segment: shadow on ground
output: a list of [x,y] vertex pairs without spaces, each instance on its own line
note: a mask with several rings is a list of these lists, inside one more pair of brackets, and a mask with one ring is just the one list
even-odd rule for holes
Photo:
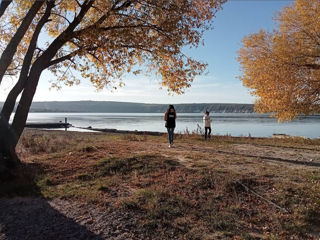
[[79,239],[101,239],[103,238],[89,231],[86,227],[79,224],[70,218],[67,217],[54,208],[44,199],[42,197],[36,182],[36,178],[43,172],[40,166],[35,164],[23,164],[14,173],[15,177],[0,182],[0,240],[14,240],[27,239],[38,240]]
[[0,199],[0,240],[14,240],[27,239],[40,240],[45,239],[49,240],[64,239],[102,239],[102,238],[89,231],[89,230],[63,215],[55,209],[45,200],[38,198],[16,198],[12,199]]

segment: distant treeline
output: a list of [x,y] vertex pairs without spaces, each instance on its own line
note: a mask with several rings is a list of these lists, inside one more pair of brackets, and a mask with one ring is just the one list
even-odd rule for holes
[[[102,101],[54,101],[50,102],[36,102],[32,103],[30,112],[84,112],[107,113],[162,113],[167,109],[168,105],[166,104],[150,104],[140,103],[124,102]],[[198,113],[203,112],[207,110],[211,112],[226,113],[250,113],[254,112],[253,104],[243,104],[209,103],[194,103],[192,104],[176,104],[174,105],[177,111],[183,113]],[[3,102],[0,102],[0,109],[3,105]]]

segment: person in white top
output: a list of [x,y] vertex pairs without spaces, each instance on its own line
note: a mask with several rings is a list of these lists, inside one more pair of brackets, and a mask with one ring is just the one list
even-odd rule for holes
[[203,121],[205,129],[205,140],[206,140],[210,139],[211,129],[211,120],[209,115],[209,111],[206,111],[204,116],[203,117]]

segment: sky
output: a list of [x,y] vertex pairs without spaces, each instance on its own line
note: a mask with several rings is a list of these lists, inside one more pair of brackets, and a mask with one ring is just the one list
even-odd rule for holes
[[[241,73],[240,67],[237,61],[237,52],[241,46],[241,42],[244,36],[254,33],[262,29],[272,31],[276,26],[273,18],[276,12],[281,10],[285,6],[291,4],[293,0],[229,0],[217,14],[213,22],[214,29],[205,33],[204,38],[205,45],[195,49],[184,51],[187,55],[204,62],[208,63],[207,73],[197,77],[192,84],[191,88],[187,89],[183,95],[168,95],[167,89],[160,89],[160,84],[154,77],[141,75],[137,76],[125,76],[123,79],[126,85],[115,91],[111,91],[107,89],[97,92],[93,86],[86,80],[82,80],[80,85],[71,87],[63,86],[61,90],[50,89],[50,84],[48,80],[55,78],[47,72],[43,72],[33,101],[76,101],[80,100],[111,101],[154,103],[170,103],[174,104],[181,103],[254,103],[254,97],[250,95],[250,90],[244,87],[238,77]],[[3,81],[0,90],[0,101],[4,101],[7,93],[14,84],[13,80]]]

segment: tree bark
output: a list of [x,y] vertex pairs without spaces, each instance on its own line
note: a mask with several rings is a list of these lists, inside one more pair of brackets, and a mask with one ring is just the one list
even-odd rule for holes
[[79,13],[70,24],[65,31],[60,34],[50,45],[47,49],[33,64],[28,77],[28,80],[25,85],[21,98],[17,107],[15,115],[11,127],[17,137],[14,146],[16,146],[25,126],[31,104],[42,72],[49,64],[56,54],[59,49],[71,38],[74,30],[80,23],[94,2],[94,0],[88,0],[83,4]]
[[10,171],[7,171],[17,166],[20,162],[19,158],[16,154],[14,146],[14,142],[16,141],[15,136],[11,130],[7,121],[0,116],[0,176]]
[[16,141],[13,143],[15,148],[16,146],[25,126],[31,104],[40,78],[41,74],[43,70],[42,66],[39,64],[34,64],[30,72],[29,77],[22,94],[14,116],[14,118],[12,123],[11,128],[14,132],[16,136]]
[[47,22],[51,12],[51,10],[54,6],[54,1],[49,1],[48,3],[47,1],[47,6],[46,10],[44,14],[41,18],[35,29],[26,54],[23,63],[19,78],[17,82],[10,92],[9,93],[3,106],[1,112],[2,117],[8,121],[9,122],[10,117],[14,109],[15,103],[17,99],[17,98],[22,91],[28,78],[28,75],[30,68],[32,60],[38,39],[41,30],[45,24]]
[[43,4],[45,2],[42,0],[38,0],[34,2],[34,3],[23,20],[17,31],[12,38],[6,47],[1,56],[0,61],[0,85],[1,83],[4,75],[8,67],[11,63],[18,46],[29,27],[32,21]]
[[[6,114],[5,119],[1,114],[0,133],[0,166],[11,167],[16,165],[19,161],[15,153],[15,148],[24,129],[30,108],[42,71],[49,66],[50,61],[53,59],[59,49],[68,41],[72,38],[72,34],[74,30],[79,24],[92,5],[95,0],[85,0],[79,13],[70,24],[63,33],[60,34],[50,45],[47,49],[32,65],[30,71],[28,70],[28,75],[19,82],[23,84],[22,90],[23,90],[11,127],[9,127],[8,120],[10,114]],[[16,94],[20,91],[21,93],[21,86],[17,86],[12,95],[8,96],[10,104],[14,104],[13,99],[16,99]]]

